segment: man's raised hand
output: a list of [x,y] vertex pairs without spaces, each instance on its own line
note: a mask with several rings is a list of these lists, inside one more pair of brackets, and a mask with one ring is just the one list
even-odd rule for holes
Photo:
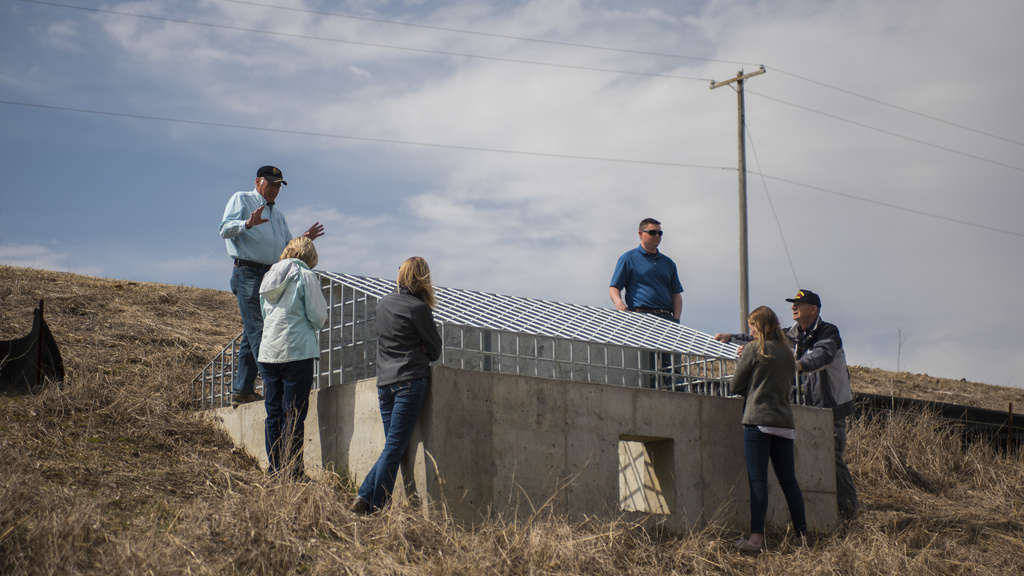
[[318,222],[315,222],[303,235],[311,240],[315,240],[320,237],[324,235],[324,226]]
[[251,228],[257,225],[269,222],[269,220],[262,218],[262,213],[265,206],[261,206],[255,210],[246,221],[245,225],[247,229]]

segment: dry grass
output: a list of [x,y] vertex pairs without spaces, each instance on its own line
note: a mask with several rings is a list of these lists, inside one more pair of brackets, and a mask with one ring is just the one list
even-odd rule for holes
[[[427,517],[400,506],[379,517],[355,517],[345,509],[350,494],[334,479],[295,485],[266,476],[249,457],[235,451],[225,435],[188,415],[187,386],[194,375],[239,329],[233,296],[219,291],[118,281],[0,266],[0,339],[27,333],[34,304],[45,297],[48,320],[65,356],[66,384],[30,397],[0,397],[0,574],[656,574],[1018,574],[1024,572],[1024,455],[1018,450],[1007,456],[980,445],[962,447],[957,436],[928,414],[857,421],[851,429],[848,459],[862,495],[861,517],[830,535],[819,535],[809,550],[794,549],[781,534],[768,533],[774,550],[759,557],[740,557],[728,545],[736,534],[714,526],[682,536],[654,533],[628,522],[600,520],[571,521],[542,513],[529,522],[496,519],[475,527],[461,526],[437,514]],[[1007,400],[998,390],[985,392],[1005,407]]]
[[880,369],[851,366],[850,369],[856,392],[886,395],[965,405],[1006,412],[1012,402],[1014,414],[1024,413],[1024,389],[970,382],[964,379],[955,380],[905,372],[888,372]]

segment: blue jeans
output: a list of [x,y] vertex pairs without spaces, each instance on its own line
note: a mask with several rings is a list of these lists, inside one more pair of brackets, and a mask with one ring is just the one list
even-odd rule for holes
[[270,472],[275,472],[287,468],[291,476],[297,478],[304,474],[304,465],[302,452],[304,437],[304,421],[308,413],[309,397],[313,381],[314,358],[283,363],[267,363],[261,364],[264,376],[264,388],[266,413],[265,428],[265,440]]
[[263,318],[260,303],[259,289],[265,272],[256,268],[241,266],[234,266],[230,282],[230,286],[237,299],[243,325],[243,333],[238,352],[238,366],[232,386],[232,394],[252,393],[257,375],[263,376],[257,361],[263,330]]
[[390,499],[402,459],[407,449],[422,408],[428,387],[429,379],[422,378],[378,387],[379,404],[385,436],[385,446],[378,460],[365,478],[358,492],[358,497],[369,504],[369,510],[373,512],[382,509]]
[[794,441],[789,439],[763,433],[755,426],[744,426],[744,452],[750,488],[751,533],[763,534],[768,505],[768,464],[770,460],[786,500],[796,533],[800,535],[807,534],[804,501],[795,473]]

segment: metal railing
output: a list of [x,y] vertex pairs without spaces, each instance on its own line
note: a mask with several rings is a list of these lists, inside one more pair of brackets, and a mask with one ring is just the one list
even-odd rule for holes
[[[191,385],[191,396],[193,405],[200,409],[226,407],[230,405],[230,399],[232,384],[238,364],[238,352],[243,334],[241,333],[222,350],[194,379]],[[262,390],[262,384],[258,382],[257,391]]]
[[[441,357],[435,364],[459,369],[502,373],[585,382],[661,389],[721,396],[729,396],[729,362],[724,359],[683,353],[520,333],[438,322],[443,344]],[[315,364],[314,389],[376,377],[376,349],[375,310],[378,298],[346,285],[323,278],[322,288],[330,309],[330,320],[320,332],[321,356]],[[237,355],[242,335],[240,334],[196,376],[192,384],[191,396],[196,409],[216,408],[230,405],[231,384],[238,365]]]
[[505,373],[565,380],[723,395],[729,392],[726,360],[677,353],[669,351],[653,350],[446,324],[441,326],[443,350],[438,364],[459,369]]

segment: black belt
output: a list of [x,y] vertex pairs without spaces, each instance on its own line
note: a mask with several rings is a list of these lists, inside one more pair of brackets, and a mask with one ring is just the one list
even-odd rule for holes
[[670,310],[665,309],[661,309],[642,307],[636,307],[634,308],[630,308],[629,311],[648,314],[663,315],[674,317],[674,312]]
[[234,259],[234,265],[238,266],[256,268],[265,271],[269,270],[271,266],[257,262],[241,259]]

